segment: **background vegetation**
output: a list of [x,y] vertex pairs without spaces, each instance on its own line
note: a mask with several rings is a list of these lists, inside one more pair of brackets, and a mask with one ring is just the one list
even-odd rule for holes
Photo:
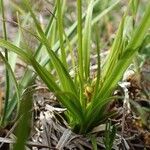
[[[6,16],[7,7],[3,5],[3,0],[1,0],[1,8],[2,20],[1,18],[3,36],[0,40],[0,45],[2,49],[0,53],[1,59],[5,67],[5,75],[4,104],[2,100],[0,109],[1,115],[1,126],[2,130],[8,127],[8,125],[12,126],[17,121],[19,122],[14,133],[17,138],[17,142],[13,149],[23,149],[25,142],[29,136],[31,126],[32,110],[34,107],[34,100],[32,95],[36,92],[37,87],[36,82],[39,80],[45,84],[48,90],[54,94],[59,102],[60,107],[66,110],[62,116],[67,123],[69,128],[77,134],[88,135],[91,137],[94,129],[98,126],[106,123],[109,119],[115,117],[120,113],[111,106],[116,101],[121,100],[123,104],[123,109],[130,109],[130,100],[135,99],[129,95],[131,91],[127,85],[133,83],[122,78],[126,70],[133,70],[136,77],[141,74],[141,67],[149,56],[149,38],[150,16],[150,2],[143,1],[135,0],[131,0],[127,2],[123,2],[119,0],[113,1],[101,0],[91,0],[84,2],[80,0],[74,1],[63,1],[59,0],[53,1],[37,2],[26,0],[20,2],[14,1],[10,1],[11,6],[8,15],[12,15],[10,21]],[[106,149],[112,149],[116,133],[116,128],[109,122],[106,126],[104,144]],[[131,104],[136,111],[141,116],[147,116],[149,112],[149,108],[143,108],[133,100]],[[141,97],[148,100],[149,98],[148,87],[141,91]],[[23,67],[19,80],[16,75],[18,68],[17,63],[19,62]],[[148,128],[147,117],[142,118],[142,124]],[[97,148],[94,135],[91,139],[93,147]],[[119,86],[122,90],[121,95],[115,93]],[[42,12],[43,7],[47,6],[46,10]],[[11,35],[13,28],[15,28],[15,32]],[[117,14],[120,8],[121,15]],[[124,111],[122,119],[124,119]]]

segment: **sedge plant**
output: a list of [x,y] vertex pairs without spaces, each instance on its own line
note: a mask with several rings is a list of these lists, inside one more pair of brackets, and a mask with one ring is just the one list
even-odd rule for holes
[[[3,113],[1,117],[3,118],[1,124],[3,127],[7,126],[10,122],[14,122],[18,115],[18,113],[20,105],[21,97],[24,93],[25,90],[33,84],[37,76],[37,75],[33,70],[31,67],[27,67],[24,74],[18,83],[17,81],[14,74],[15,66],[16,62],[17,54],[13,53],[14,52],[9,52],[9,59],[3,62],[8,64],[12,67],[7,67],[7,71],[11,69],[11,73],[13,73],[13,79],[15,79],[15,87],[19,87],[17,91],[17,89],[12,92],[13,85],[10,89],[9,87],[9,95],[10,93],[9,99],[5,100],[5,106],[2,111],[6,112],[4,113],[6,114]],[[14,9],[19,13],[16,14],[21,14],[22,17],[23,15],[24,21],[20,24],[19,15],[17,15],[17,21],[19,23],[13,22],[13,23],[19,26],[18,33],[17,33],[15,41],[12,43],[18,47],[20,47],[20,42],[21,44],[24,40],[21,33],[25,31],[26,32],[30,34],[38,39],[38,36],[34,33],[28,30],[24,27],[26,23],[30,21],[30,16],[28,12],[24,12],[29,9],[25,9],[24,11],[24,7],[22,8],[15,3],[11,1],[11,4]],[[57,2],[54,11],[50,14],[52,14],[49,18],[48,24],[44,32],[45,35],[50,42],[50,44],[53,50],[57,53],[59,49],[60,45],[59,38],[58,40],[57,33],[57,28],[56,13]],[[66,42],[69,48],[69,50],[72,56],[73,56],[72,46],[71,45],[75,43],[77,39],[76,29],[77,25],[77,21],[76,21],[69,27],[66,33],[64,33],[66,38],[64,38],[60,41]],[[43,53],[44,46],[42,41],[40,41],[37,47],[34,51],[34,56],[35,58],[43,67],[47,65],[52,67],[52,65],[48,56],[44,57],[41,56],[41,53]],[[106,15],[114,8],[118,5],[120,0],[116,1],[116,2],[105,9],[100,10],[101,13],[100,13],[92,18],[92,25],[93,25]],[[100,0],[98,0],[93,3],[94,8],[99,4]],[[17,106],[18,110],[17,108],[18,111],[14,114],[16,115],[12,117],[12,113],[15,109]],[[4,26],[7,20],[3,17],[5,17],[3,14],[2,22],[3,20],[3,24]],[[66,2],[67,1],[63,1],[62,7],[63,6],[62,12],[64,10]],[[82,19],[84,22],[86,14],[85,12],[82,16]],[[26,49],[30,49],[28,45],[24,44]],[[5,26],[4,29],[6,33],[7,33]],[[75,66],[74,61],[71,62],[73,62],[73,66]],[[4,7],[2,10],[4,11]],[[8,75],[11,76],[11,74]]]
[[[138,24],[132,29],[132,33],[130,38],[126,37],[127,31],[127,21],[129,8],[125,13],[121,21],[116,34],[115,39],[110,49],[110,51],[103,66],[100,65],[100,60],[98,56],[97,59],[98,65],[96,78],[91,78],[90,65],[90,55],[92,51],[92,46],[91,48],[92,41],[91,36],[92,38],[93,25],[100,19],[103,14],[99,15],[93,19],[93,9],[95,5],[98,1],[90,0],[88,3],[88,7],[85,15],[82,14],[82,0],[77,0],[77,24],[72,27],[73,31],[77,25],[77,32],[74,37],[71,41],[67,33],[65,33],[64,26],[63,17],[64,13],[61,6],[63,2],[60,0],[56,0],[56,18],[55,22],[51,22],[51,29],[55,29],[57,27],[58,40],[57,49],[57,54],[54,48],[49,41],[49,39],[53,39],[53,41],[56,41],[56,36],[48,37],[46,33],[42,28],[35,14],[32,9],[29,0],[24,0],[24,3],[32,18],[36,29],[37,33],[36,37],[43,46],[44,53],[47,55],[47,59],[44,59],[40,51],[38,57],[29,49],[24,49],[17,46],[11,42],[4,39],[0,39],[0,46],[6,49],[15,53],[24,61],[30,66],[31,66],[36,73],[46,85],[49,89],[49,90],[55,94],[62,107],[68,108],[65,114],[68,122],[72,129],[76,132],[84,134],[89,133],[92,129],[110,116],[112,112],[107,113],[107,104],[114,98],[112,94],[123,74],[132,61],[140,47],[150,26],[150,1],[148,4],[143,16]],[[73,53],[73,41],[76,41],[77,53],[77,58]],[[67,63],[67,57],[69,53],[71,56],[72,62]],[[97,38],[97,54],[99,57],[99,43]],[[53,67],[54,73],[46,66],[50,64]],[[108,11],[107,9],[101,13],[105,13]],[[134,3],[129,3],[130,7]],[[70,73],[73,71],[73,74]]]

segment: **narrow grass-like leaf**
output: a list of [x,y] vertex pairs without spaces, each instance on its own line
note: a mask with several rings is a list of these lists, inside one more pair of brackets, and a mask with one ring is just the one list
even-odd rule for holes
[[78,18],[77,16],[78,20],[77,29],[78,43],[78,51],[77,49],[78,53],[78,59],[79,71],[79,75],[81,79],[81,81],[82,83],[84,78],[83,63],[83,56],[82,41],[82,0],[77,0],[77,14]]
[[[98,22],[101,18],[109,12],[116,6],[118,5],[121,0],[119,0],[111,6],[106,9],[108,10],[105,10],[97,16],[92,19],[92,25],[93,25]],[[70,26],[66,33],[67,37],[70,38],[76,30],[77,24],[79,23],[75,22],[71,27]],[[58,50],[60,45],[59,46],[59,42],[55,42],[57,43],[54,45],[55,46],[51,48],[55,51],[57,51]],[[94,5],[95,8],[101,0],[95,0],[93,5]],[[86,14],[85,12],[82,16],[82,21],[84,21]],[[77,39],[77,37],[75,34],[75,39]],[[65,39],[64,37],[64,41],[65,43]]]
[[[24,90],[25,89],[33,83],[37,75],[35,74],[34,73],[32,69],[27,68],[27,70],[26,70],[24,75],[19,84],[19,92],[21,95]],[[11,99],[8,105],[6,118],[7,120],[10,119],[10,114],[11,116],[12,112],[17,104],[17,94],[15,93],[11,98]],[[40,44],[35,52],[34,56],[38,61],[40,58],[40,51],[42,47],[42,43],[40,43]],[[48,35],[50,28],[52,20],[53,22],[54,17],[51,17],[50,19],[47,27],[45,33],[46,37]],[[28,32],[28,30],[27,30],[21,26],[20,27],[20,28]],[[28,17],[30,16],[28,15],[27,14],[25,21],[23,22],[26,22]],[[36,35],[35,35],[30,32],[31,34],[32,35],[36,37],[38,39]],[[54,9],[54,14],[56,10],[57,9]]]
[[93,107],[92,103],[87,107],[86,114],[85,119],[86,117],[85,122],[85,126],[87,126],[82,128],[86,128],[85,131],[87,132],[91,127],[94,122],[99,122],[101,120],[101,116],[102,118],[104,113],[103,109],[105,108],[106,111],[106,106],[104,105],[109,104],[107,103],[114,99],[116,99],[116,97],[114,96],[110,97],[110,93],[107,97],[108,98],[100,98],[95,100],[97,100],[97,104],[94,106]]
[[[124,25],[125,17],[124,17],[121,22],[117,33],[114,41],[112,46],[110,50],[110,52],[108,56],[107,60],[103,68],[102,78],[102,82],[105,82],[106,79],[107,81],[106,77],[107,79],[110,74],[115,65],[118,61],[120,54],[121,56],[123,51],[122,47],[123,49],[122,45],[124,40],[123,37]],[[104,84],[105,86],[105,83]]]
[[104,137],[104,141],[103,139],[105,146],[106,150],[112,150],[114,139],[115,141],[116,127],[114,126],[112,126],[111,121],[109,122],[107,122],[106,125]]
[[[10,91],[11,93],[10,88],[10,84],[9,71],[8,71],[6,66],[5,73],[5,100],[4,109],[4,113],[2,117],[1,123],[2,125],[5,121],[6,114],[7,112],[6,111],[8,106],[8,102],[10,97]],[[3,20],[2,24],[3,28],[3,32],[4,38],[7,42],[7,36],[6,25],[4,19],[5,21],[5,11],[4,4],[3,0],[1,0],[1,4],[0,2],[1,6],[2,16]],[[5,57],[8,62],[8,52],[6,48],[5,49]]]
[[[15,53],[11,53],[10,51],[9,56],[9,64],[10,64],[13,71],[15,70],[16,63],[17,55]],[[15,45],[18,45],[19,47],[21,38],[20,30],[19,29],[16,40],[13,42],[17,44]],[[18,13],[17,14],[17,19],[19,23]]]
[[[118,5],[121,0],[118,0],[117,2],[107,8],[98,15],[93,18],[92,21],[92,26],[96,24],[94,23],[96,23],[111,11]],[[75,22],[68,30],[66,33],[67,37],[70,38],[76,30],[77,22]],[[59,42],[55,42],[57,43],[51,48],[55,51],[58,51],[60,44],[59,46]],[[76,42],[78,38],[77,39],[77,35],[75,35],[70,41],[70,42],[72,45]],[[44,61],[43,60],[43,64],[47,64],[50,60],[49,57],[46,57]],[[96,6],[100,0],[98,0],[94,2],[94,7],[96,7]],[[84,20],[86,12],[83,16],[82,14],[82,20]],[[65,39],[64,37],[64,41],[65,43]]]
[[97,141],[95,136],[93,136],[95,135],[91,136],[91,140],[93,148],[93,150],[97,150]]
[[119,0],[117,1],[109,7],[107,8],[99,14],[94,18],[93,17],[92,24],[93,25],[96,23],[104,16],[117,6],[121,0]]
[[57,72],[58,73],[61,84],[64,90],[69,92],[74,91],[74,94],[77,94],[77,90],[76,87],[73,82],[70,76],[65,67],[62,63],[58,57],[50,48],[50,47],[49,43],[47,39],[38,22],[29,4],[28,0],[25,0],[25,4],[27,8],[30,12],[35,24],[39,34],[41,36],[40,40],[46,47],[48,53]]
[[11,49],[21,57],[22,57],[23,61],[24,59],[26,63],[30,63],[30,56],[22,50],[9,42],[5,41],[7,40],[1,39],[0,40],[0,46],[4,47],[8,49]]
[[100,44],[100,39],[98,31],[97,33],[98,29],[98,25],[96,23],[95,28],[96,35],[95,33],[96,42],[96,46],[97,58],[97,74],[96,78],[94,78],[92,82],[94,83],[92,83],[94,87],[94,93],[92,98],[95,99],[98,93],[100,88],[101,76],[101,60],[100,51],[101,53]]
[[63,1],[59,0],[57,0],[57,21],[58,31],[60,44],[61,54],[61,59],[66,68],[67,68],[66,56],[66,52],[64,47],[63,36],[64,29],[63,28],[63,19],[62,21],[63,17],[62,19],[63,15],[61,7],[62,9],[62,5]]
[[[17,108],[16,117],[19,111],[20,105],[20,96],[19,87],[16,79],[12,69],[10,65],[6,59],[0,51],[0,56],[3,61],[5,64],[10,75],[11,75],[11,79],[13,80],[15,87],[16,91],[16,95],[17,99],[16,97],[17,104]],[[8,108],[9,107],[5,108],[4,109],[5,112],[6,110],[5,115],[5,119],[3,123],[4,123],[4,126],[7,125],[7,114],[9,113]]]
[[130,0],[130,5],[133,16],[135,19],[135,15],[136,16],[139,4],[140,1],[138,0]]
[[[18,81],[19,86],[18,84],[19,88],[19,94],[22,95],[22,94],[26,88],[31,86],[34,82],[35,80],[35,76],[33,76],[33,70],[27,70],[26,72],[25,70],[24,79],[23,77],[19,83]],[[6,118],[7,120],[11,120],[11,116],[13,111],[17,104],[17,93],[15,92],[13,96],[12,96],[10,101],[8,105]]]
[[25,11],[19,7],[16,3],[17,2],[11,1],[10,2],[11,6],[15,9],[15,11],[19,12],[19,14],[23,14],[21,15],[25,14]]
[[25,148],[25,143],[30,133],[31,122],[32,114],[32,110],[31,112],[32,106],[32,94],[33,94],[31,89],[27,89],[27,91],[24,96],[24,99],[21,104],[20,111],[19,116],[20,114],[19,124],[17,130],[17,141],[15,145],[14,143],[14,148],[12,149],[16,150],[20,150],[18,149],[24,150]]
[[9,42],[4,40],[0,40],[0,46],[7,48],[12,51],[16,53],[25,61],[26,61],[33,66],[33,67],[40,77],[51,91],[57,94],[57,97],[62,104],[75,116],[78,116],[79,120],[81,121],[83,117],[82,110],[80,105],[79,98],[75,98],[78,97],[73,91],[71,93],[73,94],[70,94],[75,96],[71,97],[71,99],[69,95],[62,94],[58,95],[57,93],[63,93],[57,85],[54,80],[53,76],[43,67],[30,55],[32,54],[28,54],[21,49],[15,46]]
[[88,8],[85,21],[85,26],[83,34],[83,54],[84,54],[83,56],[84,60],[85,80],[87,81],[89,79],[90,73],[90,58],[91,42],[91,37],[92,25],[92,21],[93,5],[94,2],[95,1],[91,0],[90,5],[89,3]]
[[140,23],[140,24],[136,29],[127,48],[127,51],[131,51],[129,49],[133,48],[132,49],[134,50],[130,52],[134,53],[141,44],[143,40],[144,36],[145,38],[146,33],[150,27],[150,2],[149,2],[144,15]]

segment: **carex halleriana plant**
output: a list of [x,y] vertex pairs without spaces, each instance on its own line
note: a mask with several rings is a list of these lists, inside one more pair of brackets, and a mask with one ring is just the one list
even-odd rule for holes
[[[16,120],[19,114],[18,114],[20,107],[20,103],[22,100],[22,95],[23,97],[25,91],[32,86],[33,91],[34,89],[33,85],[37,76],[37,75],[33,70],[31,67],[26,67],[25,71],[20,80],[18,82],[16,78],[15,79],[15,75],[14,71],[16,66],[16,62],[17,54],[12,52],[9,52],[6,48],[5,50],[5,55],[4,57],[2,53],[0,53],[2,61],[5,63],[6,69],[6,85],[4,107],[0,109],[1,113],[1,126],[5,127],[6,126],[11,122],[12,123]],[[14,1],[10,1],[13,7],[17,13],[16,12],[17,18],[17,22],[12,22],[17,25],[18,25],[18,32],[16,32],[15,39],[12,39],[12,43],[18,47],[20,47],[22,44],[26,47],[23,49],[33,50],[33,48],[28,48],[31,46],[26,44],[24,37],[24,32],[25,32],[31,35],[29,37],[28,35],[28,40],[33,40],[29,38],[36,38],[39,40],[38,36],[33,31],[29,30],[24,27],[28,22],[32,22],[30,23],[33,24],[33,22],[30,16],[30,12],[27,12],[28,9],[25,8],[24,5],[22,7],[17,5]],[[49,40],[52,47],[53,51],[57,52],[60,48],[60,44],[57,32],[57,24],[56,17],[57,2],[56,5],[51,13],[53,15],[50,15],[48,19],[48,23],[44,32],[45,35],[48,39]],[[34,49],[34,57],[43,67],[47,65],[52,66],[49,56],[43,57],[41,56],[41,52],[43,55],[43,49],[44,46],[42,41],[38,42],[35,49]],[[76,29],[77,25],[77,21],[75,21],[72,25],[68,27],[68,29],[66,33],[66,38],[63,38],[63,42],[67,41],[69,49],[72,55],[72,50],[71,44],[75,43],[77,39]],[[99,14],[94,16],[92,23],[93,25],[97,22],[114,8],[118,5],[120,0],[119,0],[114,3],[105,9],[105,5],[99,5],[102,6],[102,7]],[[6,22],[11,22],[6,19],[5,18],[5,13],[6,9],[5,9],[3,4],[3,0],[1,0],[1,7],[3,27],[3,36],[5,40],[7,40],[7,36],[9,37],[6,26]],[[99,0],[98,0],[94,2],[94,9],[97,5],[97,4],[101,3],[103,4],[103,2]],[[62,4],[62,11],[64,11],[66,1],[64,0]],[[23,20],[22,22],[20,21],[19,16],[20,12],[21,13],[21,17]],[[85,19],[85,17],[86,13],[84,13],[81,19]],[[68,37],[70,41],[68,43]],[[15,110],[15,113],[12,112]],[[23,0],[22,3],[20,4],[23,4]],[[74,36],[71,35],[76,35]],[[17,112],[16,110],[17,107]],[[16,114],[14,115],[11,114]]]
[[[94,127],[101,123],[101,121],[106,119],[111,114],[107,112],[107,104],[113,99],[112,94],[118,82],[121,78],[123,74],[132,61],[135,55],[143,41],[145,35],[148,30],[150,26],[150,1],[145,11],[143,16],[138,24],[133,26],[132,33],[128,39],[126,35],[127,29],[128,13],[129,9],[125,13],[121,21],[113,43],[110,49],[110,51],[103,66],[100,65],[100,56],[99,41],[97,37],[97,60],[98,64],[96,76],[97,77],[91,78],[90,65],[90,58],[91,50],[93,25],[98,21],[97,18],[93,18],[93,11],[95,4],[99,1],[90,0],[88,3],[88,7],[85,15],[82,14],[82,0],[77,0],[77,32],[74,36],[77,44],[77,58],[73,52],[73,47],[72,43],[67,35],[64,30],[63,19],[63,11],[61,6],[64,2],[60,0],[56,0],[56,21],[53,26],[53,28],[57,26],[59,43],[59,48],[57,52],[53,50],[50,42],[48,37],[47,37],[35,15],[28,0],[24,0],[24,3],[32,18],[34,22],[37,33],[36,38],[43,44],[46,51],[46,55],[48,55],[48,63],[50,63],[55,72],[51,72],[43,63],[41,60],[43,56],[37,58],[30,50],[26,50],[16,46],[9,41],[4,39],[0,39],[0,46],[5,48],[16,53],[30,66],[32,66],[36,73],[42,80],[46,84],[50,91],[54,93],[59,101],[67,110],[65,114],[68,122],[74,131],[80,133],[87,133],[91,131]],[[67,63],[68,54],[70,54],[72,62]],[[129,6],[135,5],[130,1]],[[107,8],[103,13],[107,12]]]

